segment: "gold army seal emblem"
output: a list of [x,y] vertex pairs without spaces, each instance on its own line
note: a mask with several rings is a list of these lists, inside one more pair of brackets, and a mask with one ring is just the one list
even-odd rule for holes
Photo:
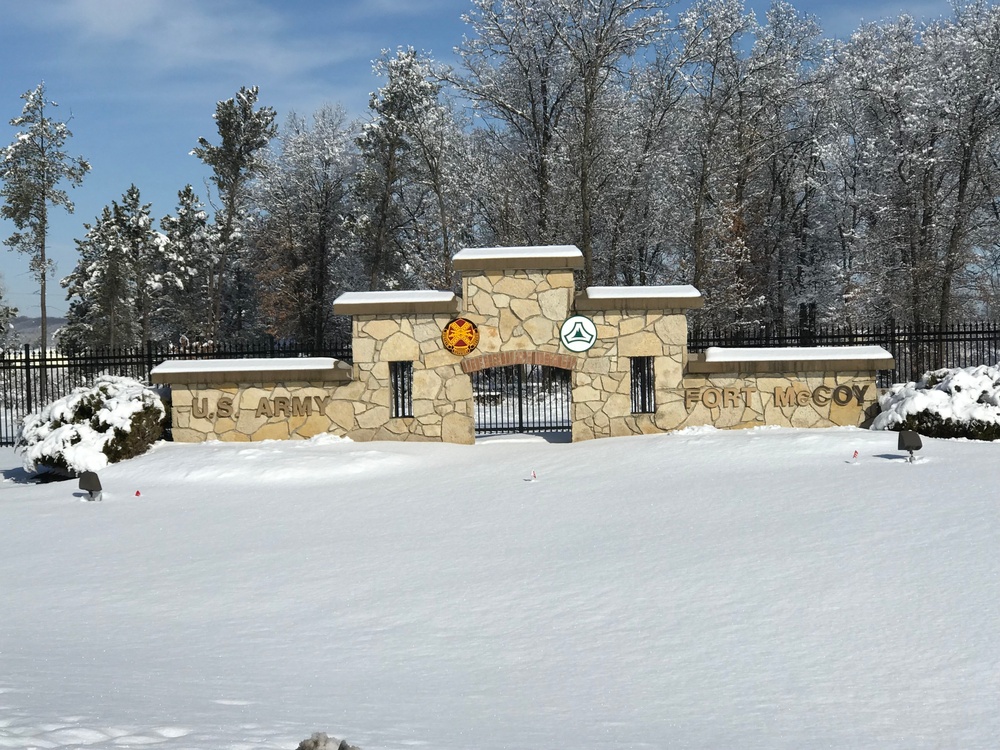
[[478,328],[473,322],[463,318],[457,318],[448,323],[442,333],[442,341],[447,350],[458,356],[464,356],[476,349],[480,338]]

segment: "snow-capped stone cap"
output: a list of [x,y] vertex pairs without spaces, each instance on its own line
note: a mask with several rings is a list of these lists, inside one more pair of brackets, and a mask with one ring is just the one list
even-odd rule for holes
[[578,311],[618,310],[624,311],[673,310],[702,308],[704,301],[700,291],[691,285],[667,285],[665,286],[594,286],[588,287],[576,297],[575,306]]
[[583,255],[575,245],[550,245],[542,246],[468,248],[460,251],[453,257],[453,267],[460,271],[544,270],[573,269],[582,269],[584,265]]
[[189,360],[184,359],[168,360],[151,369],[151,382],[155,384],[187,383],[275,382],[308,380],[312,381],[341,382],[350,380],[352,369],[346,362],[330,357],[291,357],[279,358],[211,359]]
[[893,355],[881,346],[821,346],[817,347],[772,347],[748,348],[708,347],[703,354],[692,355],[688,362],[688,371],[692,373],[759,372],[775,373],[835,371],[839,372],[889,370],[895,367]]
[[334,302],[334,310],[335,314],[354,315],[383,315],[424,313],[429,314],[439,313],[450,314],[459,312],[459,300],[453,292],[426,290],[403,290],[397,291],[349,292],[340,295]]

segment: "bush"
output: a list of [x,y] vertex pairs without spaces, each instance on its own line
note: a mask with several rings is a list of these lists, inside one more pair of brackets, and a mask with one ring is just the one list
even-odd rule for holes
[[157,394],[138,381],[125,377],[100,376],[92,387],[77,388],[69,395],[26,417],[23,421],[17,444],[26,470],[35,472],[39,466],[72,475],[85,471],[96,471],[110,464],[143,454],[162,434],[166,410]]
[[936,370],[924,374],[919,381],[895,385],[879,399],[881,411],[872,424],[872,429],[913,430],[927,437],[953,438],[958,437],[991,441],[1000,439],[1000,365]]

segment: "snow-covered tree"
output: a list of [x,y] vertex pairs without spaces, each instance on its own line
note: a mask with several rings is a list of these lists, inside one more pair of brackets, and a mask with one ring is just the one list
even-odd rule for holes
[[350,209],[350,186],[357,164],[357,149],[343,109],[325,107],[314,114],[311,123],[292,113],[278,136],[279,148],[269,154],[253,197],[259,211],[249,231],[261,303],[269,334],[293,338],[302,346],[319,346],[332,331],[333,299],[340,290],[365,287],[359,256],[350,252],[345,222]]
[[44,82],[36,87],[20,96],[25,102],[21,115],[12,119],[9,123],[18,130],[13,143],[0,151],[0,195],[3,199],[0,216],[12,221],[17,230],[4,241],[5,245],[31,256],[30,268],[39,284],[41,327],[41,339],[44,345],[48,340],[47,315],[47,279],[53,267],[47,251],[50,207],[61,206],[72,214],[74,207],[67,194],[60,186],[63,182],[73,187],[80,185],[90,166],[83,157],[70,157],[64,149],[66,141],[72,135],[65,123],[53,119],[49,113],[57,104],[47,99]]
[[366,267],[371,288],[411,285],[452,287],[451,257],[468,234],[470,224],[468,171],[466,165],[466,139],[454,110],[442,97],[441,85],[436,79],[431,62],[410,49],[399,49],[394,55],[387,52],[374,64],[376,74],[385,78],[385,85],[373,94],[370,101],[371,120],[364,125],[358,144],[361,150],[361,166],[355,185],[355,215],[353,231]]
[[150,340],[153,332],[153,304],[161,283],[158,270],[164,266],[163,256],[167,243],[166,237],[153,229],[149,204],[142,203],[138,188],[132,184],[119,201],[106,208],[93,225],[85,225],[87,232],[83,240],[77,240],[80,259],[74,271],[61,282],[71,303],[67,316],[67,325],[60,333],[61,342],[74,347],[89,346],[132,346]]
[[[489,240],[499,244],[544,244],[573,241],[575,216],[568,133],[572,97],[579,85],[579,72],[564,43],[566,18],[560,16],[550,0],[473,0],[473,9],[465,18],[472,30],[459,49],[463,70],[452,77],[457,86],[471,99],[482,126],[476,146],[478,157],[487,166],[476,194],[483,222],[490,232]],[[494,172],[500,177],[495,183],[491,176]]]
[[0,278],[0,349],[12,346],[17,343],[17,337],[12,324],[13,318],[17,316],[18,312],[17,308],[6,303],[4,299],[4,287]]
[[175,340],[182,336],[192,339],[208,338],[210,318],[207,312],[211,307],[209,283],[213,259],[211,238],[207,212],[190,184],[179,191],[176,212],[160,219],[160,229],[167,240],[154,271],[154,334],[156,338]]
[[210,181],[215,187],[220,204],[215,217],[214,260],[208,282],[211,300],[209,330],[212,337],[217,339],[222,332],[232,336],[241,335],[252,323],[247,319],[251,303],[248,297],[252,292],[252,271],[246,263],[242,224],[247,215],[247,204],[251,181],[263,169],[262,152],[276,133],[274,108],[257,105],[259,87],[241,88],[234,97],[217,103],[214,117],[220,141],[216,146],[203,137],[191,152],[214,171]]

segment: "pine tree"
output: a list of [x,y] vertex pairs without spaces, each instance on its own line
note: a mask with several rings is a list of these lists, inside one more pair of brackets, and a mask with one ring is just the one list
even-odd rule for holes
[[67,315],[68,323],[60,341],[75,346],[135,346],[151,339],[153,328],[153,301],[159,285],[157,270],[163,266],[163,253],[167,243],[166,238],[151,227],[150,204],[142,203],[138,188],[132,184],[120,200],[105,208],[93,225],[85,225],[87,232],[83,240],[77,240],[80,259],[73,273],[62,281],[71,304]]
[[155,337],[174,340],[182,336],[197,339],[209,337],[210,290],[208,284],[212,268],[211,240],[207,212],[190,184],[178,192],[178,202],[175,214],[162,217],[160,227],[167,241],[154,274],[156,289],[154,297],[154,313]]
[[357,150],[342,109],[324,108],[314,113],[311,124],[292,113],[279,135],[280,149],[271,154],[257,184],[254,198],[261,210],[247,235],[251,243],[262,308],[268,323],[268,332],[274,336],[294,338],[302,347],[319,347],[332,330],[333,299],[339,289],[356,289],[364,286],[358,255],[348,253],[348,237],[344,222],[351,209],[350,184],[357,165]]
[[65,123],[52,119],[48,113],[57,104],[46,98],[44,82],[21,96],[25,103],[21,115],[9,121],[18,131],[13,143],[0,152],[0,178],[4,182],[0,192],[4,202],[0,209],[0,216],[11,220],[18,231],[5,240],[3,244],[31,256],[30,268],[39,284],[42,348],[48,344],[46,284],[52,265],[47,253],[49,223],[48,212],[50,206],[61,206],[72,214],[74,208],[66,192],[59,187],[63,181],[74,187],[79,185],[91,167],[83,157],[70,157],[64,149],[66,140],[72,135]]
[[211,181],[215,187],[221,204],[214,219],[216,236],[213,266],[208,280],[211,302],[209,332],[214,339],[219,337],[225,325],[231,335],[241,335],[249,324],[247,294],[251,286],[251,274],[246,265],[241,224],[246,216],[250,182],[262,169],[261,153],[276,133],[274,109],[266,106],[257,108],[258,87],[241,88],[235,97],[217,103],[214,117],[221,143],[214,145],[204,138],[200,138],[192,153],[213,170]]

